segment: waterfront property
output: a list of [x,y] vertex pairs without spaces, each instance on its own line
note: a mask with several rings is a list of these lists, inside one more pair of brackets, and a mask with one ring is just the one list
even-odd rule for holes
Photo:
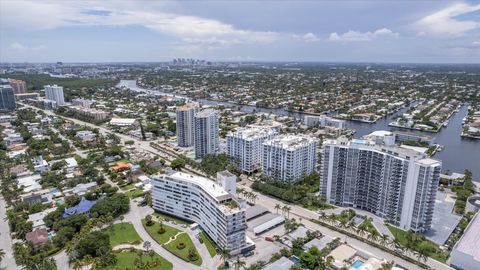
[[400,148],[395,145],[393,136],[385,136],[384,142],[358,139],[350,141],[344,138],[336,140],[329,140],[324,143],[323,156],[321,170],[321,176],[320,194],[326,198],[327,202],[337,205],[357,208],[371,212],[385,219],[392,224],[406,230],[412,230],[416,232],[425,232],[430,229],[433,216],[436,192],[438,186],[441,167],[441,161],[428,158],[423,154],[410,150]]
[[227,248],[232,255],[240,253],[247,248],[246,236],[245,233],[247,225],[246,226],[245,210],[238,206],[238,202],[234,200],[234,196],[212,180],[205,178],[180,172],[172,172],[167,174],[154,177],[152,193],[153,201],[153,208],[158,211],[184,219],[196,222],[220,248]]

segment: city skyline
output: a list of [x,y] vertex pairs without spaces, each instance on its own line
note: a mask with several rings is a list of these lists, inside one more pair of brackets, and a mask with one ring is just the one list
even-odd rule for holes
[[1,1],[0,8],[2,37],[0,43],[0,62],[148,62],[167,61],[178,57],[207,59],[214,61],[268,61],[360,62],[423,63],[478,63],[480,59],[480,5],[473,1],[381,2],[377,1],[343,2],[324,1],[278,2],[214,2],[210,1],[192,2],[134,2],[130,1],[114,2],[85,1],[81,2],[67,2]]

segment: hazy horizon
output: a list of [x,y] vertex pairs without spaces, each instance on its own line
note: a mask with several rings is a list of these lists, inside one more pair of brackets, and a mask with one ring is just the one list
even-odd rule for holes
[[304,62],[434,64],[480,64],[480,4],[476,1],[373,1],[159,1],[59,1],[5,0],[0,2],[0,63],[15,62],[48,63],[60,61],[69,63],[156,62],[169,61],[174,58],[193,58],[219,62]]

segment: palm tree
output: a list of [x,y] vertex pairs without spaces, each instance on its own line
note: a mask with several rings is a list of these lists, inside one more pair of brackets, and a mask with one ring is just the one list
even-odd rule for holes
[[382,234],[380,237],[380,242],[382,246],[386,246],[388,242],[389,237],[385,234]]
[[239,270],[240,268],[244,268],[246,264],[246,262],[241,260],[239,256],[237,256],[237,258],[234,263],[234,268],[235,270]]
[[227,267],[227,260],[229,259],[230,255],[230,251],[226,248],[225,247],[221,249],[220,254],[220,259],[223,261],[224,267]]
[[4,250],[2,249],[0,249],[0,264],[2,262],[6,254]]
[[144,241],[143,246],[146,250],[148,253],[151,246],[151,243],[148,241]]
[[258,196],[256,194],[252,193],[251,198],[253,202],[254,205]]
[[322,221],[326,221],[327,217],[326,213],[325,212],[321,212],[320,217],[319,215],[319,219],[324,220]]
[[277,203],[274,208],[276,211],[278,215],[278,211],[282,208],[280,204]]
[[332,213],[327,217],[329,217],[329,221],[333,224],[335,224],[336,220],[336,215],[333,213]]
[[244,188],[237,188],[236,193],[240,196],[241,194],[242,196],[245,190]]
[[422,260],[425,262],[426,262],[428,258],[428,254],[427,251],[426,251],[423,249],[419,249],[418,254],[417,252],[417,257],[419,261]]
[[291,210],[291,207],[290,207],[286,205],[282,207],[282,209],[284,213],[287,213],[287,218],[289,218],[289,214]]
[[82,262],[78,259],[74,259],[72,264],[72,268],[75,270],[80,270],[84,267],[83,266]]

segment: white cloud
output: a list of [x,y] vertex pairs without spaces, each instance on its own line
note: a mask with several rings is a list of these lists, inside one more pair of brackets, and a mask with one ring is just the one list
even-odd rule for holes
[[465,34],[469,31],[480,28],[480,22],[473,20],[460,20],[455,17],[473,12],[480,11],[480,4],[472,5],[465,3],[458,3],[443,9],[425,17],[416,22],[415,25],[419,30],[421,32],[432,35],[442,37],[453,37]]
[[352,31],[351,30],[342,34],[339,34],[335,32],[331,33],[328,40],[330,41],[347,42],[369,41],[378,38],[395,38],[399,37],[399,33],[393,31],[387,28],[376,29],[374,32],[369,31],[365,32]]
[[314,34],[310,32],[305,34],[302,37],[304,41],[309,42],[313,42],[320,41],[320,38],[318,37]]
[[147,1],[145,5],[134,2],[123,2],[116,4],[118,2],[72,1],[52,1],[48,2],[30,1],[2,1],[1,23],[6,27],[16,28],[20,27],[31,30],[40,29],[49,29],[72,26],[123,26],[140,25],[160,33],[172,36],[180,39],[187,45],[194,43],[198,46],[223,46],[242,43],[268,44],[279,39],[283,35],[276,32],[239,29],[232,25],[217,20],[193,16],[189,16],[164,12],[157,8],[149,8],[144,6],[151,4]]
[[10,46],[13,49],[19,51],[33,51],[40,50],[46,48],[42,45],[36,46],[31,46],[25,45],[21,43],[17,42],[13,42],[15,43],[11,43]]

